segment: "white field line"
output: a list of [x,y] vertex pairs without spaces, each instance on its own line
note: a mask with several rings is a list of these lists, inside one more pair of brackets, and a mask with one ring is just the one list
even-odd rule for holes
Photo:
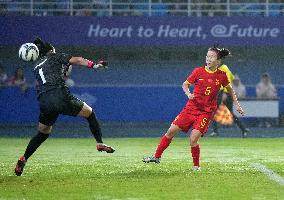
[[284,186],[284,178],[279,175],[268,168],[266,166],[259,163],[255,163],[251,165],[253,166],[253,167],[267,176],[272,180],[273,180],[282,186]]

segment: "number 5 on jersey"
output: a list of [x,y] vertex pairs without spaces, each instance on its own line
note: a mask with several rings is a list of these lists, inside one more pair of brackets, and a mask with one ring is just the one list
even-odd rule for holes
[[211,92],[210,88],[211,90],[211,87],[210,86],[206,87],[205,94],[205,95],[209,96]]

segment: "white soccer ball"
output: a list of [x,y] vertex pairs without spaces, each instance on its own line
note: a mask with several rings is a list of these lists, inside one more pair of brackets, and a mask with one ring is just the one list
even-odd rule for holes
[[26,43],[22,45],[19,50],[19,58],[25,61],[36,61],[38,59],[39,55],[39,50],[37,46],[35,44],[31,43]]

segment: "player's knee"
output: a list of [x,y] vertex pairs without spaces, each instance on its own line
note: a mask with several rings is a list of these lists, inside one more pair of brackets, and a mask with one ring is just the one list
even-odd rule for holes
[[49,126],[39,123],[38,130],[42,133],[46,134],[50,134],[52,130],[52,126]]
[[175,135],[181,130],[175,125],[171,125],[171,126],[166,133],[167,134],[165,134],[167,138],[172,139],[174,136],[175,138]]
[[201,132],[198,130],[193,130],[190,136],[190,146],[192,146],[193,147],[198,145],[198,141],[201,136]]
[[88,106],[85,102],[81,110],[78,115],[82,117],[88,118],[92,113],[92,109],[89,105]]
[[190,139],[190,146],[193,147],[197,145],[198,143],[197,144],[198,140],[198,139],[194,137],[191,136]]
[[165,134],[168,139],[172,139],[176,134],[174,132],[168,131],[167,130],[166,134]]

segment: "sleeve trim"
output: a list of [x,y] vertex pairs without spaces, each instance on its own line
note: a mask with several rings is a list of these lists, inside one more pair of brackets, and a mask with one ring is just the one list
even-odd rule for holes
[[187,80],[184,82],[191,85],[193,83],[191,83]]
[[225,88],[230,85],[230,81],[226,86],[222,86]]

